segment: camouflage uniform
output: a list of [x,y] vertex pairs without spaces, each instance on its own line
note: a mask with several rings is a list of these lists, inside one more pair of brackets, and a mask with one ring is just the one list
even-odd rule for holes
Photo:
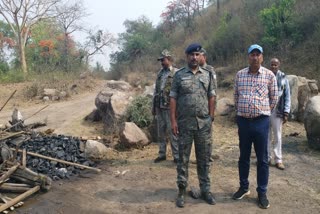
[[[217,81],[216,74],[214,70],[214,67],[205,63],[202,67],[210,71],[211,71],[211,72],[213,76],[214,84],[214,88],[217,89]],[[210,162],[213,162],[212,154],[213,148],[212,149],[212,144],[210,144]],[[215,108],[217,105],[217,101],[215,98]]]
[[216,94],[215,90],[215,86],[212,73],[206,69],[199,67],[199,71],[195,74],[188,68],[183,68],[176,72],[173,81],[170,93],[170,97],[176,99],[177,103],[177,120],[179,131],[178,143],[179,147],[179,158],[177,166],[177,183],[179,188],[188,186],[188,166],[193,140],[195,144],[195,150],[197,162],[197,170],[200,188],[203,193],[210,191],[210,180],[209,176],[210,166],[209,160],[211,155],[212,133],[211,129],[212,125],[212,119],[209,114],[208,99]]
[[166,139],[167,133],[169,133],[171,144],[172,155],[175,160],[179,159],[178,158],[178,146],[177,141],[174,137],[171,130],[170,111],[169,109],[170,99],[169,95],[174,74],[177,69],[171,66],[169,69],[161,69],[157,76],[153,102],[157,117],[158,135],[159,153],[159,157],[166,157],[166,144],[167,146]]

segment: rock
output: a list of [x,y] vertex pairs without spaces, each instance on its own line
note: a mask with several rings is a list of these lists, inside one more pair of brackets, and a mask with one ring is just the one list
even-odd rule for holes
[[107,157],[107,153],[109,149],[103,144],[97,141],[93,140],[87,140],[86,144],[85,145],[85,156],[89,158],[96,159],[106,159]]
[[145,91],[144,89],[143,96],[144,96],[148,97],[153,98],[154,88],[155,90],[155,84],[151,85],[153,86],[145,86]]
[[114,115],[116,119],[120,119],[125,113],[127,107],[132,99],[132,97],[128,96],[128,94],[123,92],[117,91],[119,92],[115,92],[111,98],[110,105],[111,103],[111,111],[114,112]]
[[310,90],[313,96],[314,94],[314,96],[318,95],[319,91],[317,84],[317,81],[313,80],[309,80],[308,83]]
[[61,99],[65,99],[68,95],[66,91],[61,91],[59,94],[59,98]]
[[95,104],[98,110],[100,115],[102,116],[104,121],[108,121],[111,118],[113,122],[113,118],[119,119],[120,118],[125,114],[125,111],[131,99],[129,94],[119,91],[111,92],[107,89],[102,89],[104,90],[100,91],[95,100]]
[[305,108],[307,103],[310,98],[318,94],[318,88],[317,90],[316,80],[309,80],[304,77],[297,76],[293,75],[287,75],[288,80],[289,80],[291,99],[291,107],[290,118],[296,120],[300,122],[303,122]]
[[230,114],[231,112],[235,111],[235,108],[234,103],[231,99],[227,98],[222,98],[217,101],[217,105],[216,112],[214,112],[218,115],[225,116]]
[[51,100],[54,101],[56,101],[60,99],[59,96],[52,96]]
[[41,99],[44,101],[49,101],[51,99],[47,96],[45,96]]
[[304,120],[304,124],[306,131],[307,135],[308,143],[311,147],[320,150],[320,96],[313,96],[308,102],[305,111]]
[[289,81],[290,89],[291,101],[291,105],[290,118],[294,120],[296,119],[298,111],[298,77],[294,75],[287,75],[288,81]]
[[125,122],[124,126],[121,132],[120,133],[120,143],[126,146],[127,147],[142,147],[148,144],[149,142],[149,141],[145,133],[135,124],[131,122]]
[[6,127],[6,125],[4,124],[0,124],[0,130],[7,128]]
[[47,88],[43,89],[43,96],[47,96],[50,97],[57,96],[59,93],[59,91],[55,89],[50,89]]
[[115,89],[113,90],[127,91],[131,91],[132,89],[131,85],[128,83],[124,81],[120,81],[110,80],[111,81],[107,81],[106,86],[108,88]]

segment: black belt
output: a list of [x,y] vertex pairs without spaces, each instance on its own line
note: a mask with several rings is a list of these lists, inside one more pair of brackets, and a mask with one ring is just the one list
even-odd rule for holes
[[250,121],[254,121],[259,120],[270,116],[264,115],[260,115],[260,116],[252,118],[248,118],[240,116],[242,118]]

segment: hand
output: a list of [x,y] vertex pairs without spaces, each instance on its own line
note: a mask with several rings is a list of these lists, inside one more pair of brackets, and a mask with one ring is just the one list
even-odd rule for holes
[[172,128],[172,132],[174,136],[178,137],[178,133],[179,134],[177,122],[176,121],[171,124]]

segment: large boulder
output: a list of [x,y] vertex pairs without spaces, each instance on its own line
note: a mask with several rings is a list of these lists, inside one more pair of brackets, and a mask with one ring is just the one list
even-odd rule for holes
[[113,112],[116,119],[120,119],[121,117],[125,115],[128,104],[129,105],[133,98],[127,93],[122,92],[118,91],[119,92],[115,92],[111,98],[110,102],[112,111]]
[[59,91],[56,89],[45,88],[44,90],[43,88],[43,94],[42,92],[43,96],[47,96],[51,98],[51,97],[56,96],[59,94]]
[[97,141],[91,140],[87,140],[85,144],[84,152],[85,152],[86,157],[94,159],[98,159],[102,160],[107,158],[107,152],[112,149],[108,148],[103,144]]
[[140,148],[148,144],[149,142],[149,141],[146,135],[135,123],[129,122],[125,122],[124,126],[121,132],[120,133],[120,140],[123,145],[130,148],[132,147],[136,147]]
[[219,115],[224,116],[228,115],[234,111],[235,111],[235,107],[234,103],[231,99],[227,98],[222,98],[217,101],[216,113],[215,111],[216,115]]
[[100,91],[95,100],[95,104],[100,115],[103,121],[107,123],[112,122],[116,119],[120,119],[125,113],[125,111],[129,103],[132,98],[131,98],[130,94],[119,91],[110,91],[110,89],[102,89],[104,90]]
[[292,75],[287,75],[288,80],[289,80],[291,99],[291,107],[290,118],[296,120],[300,122],[303,122],[305,108],[307,103],[310,98],[318,94],[317,82],[314,80],[310,80],[303,77]]
[[110,80],[111,81],[107,81],[106,86],[108,88],[109,88],[119,91],[128,91],[132,90],[132,88],[130,84],[124,81],[120,81]]
[[150,98],[154,98],[153,97],[155,86],[155,84],[154,84],[150,86],[145,86],[145,91],[144,89],[143,96],[145,96]]
[[308,102],[306,106],[304,118],[304,125],[306,130],[308,142],[309,145],[313,148],[320,150],[320,96],[313,96]]
[[291,103],[291,108],[290,117],[294,120],[295,120],[298,112],[298,77],[295,75],[287,75],[287,76],[289,83],[290,87]]

